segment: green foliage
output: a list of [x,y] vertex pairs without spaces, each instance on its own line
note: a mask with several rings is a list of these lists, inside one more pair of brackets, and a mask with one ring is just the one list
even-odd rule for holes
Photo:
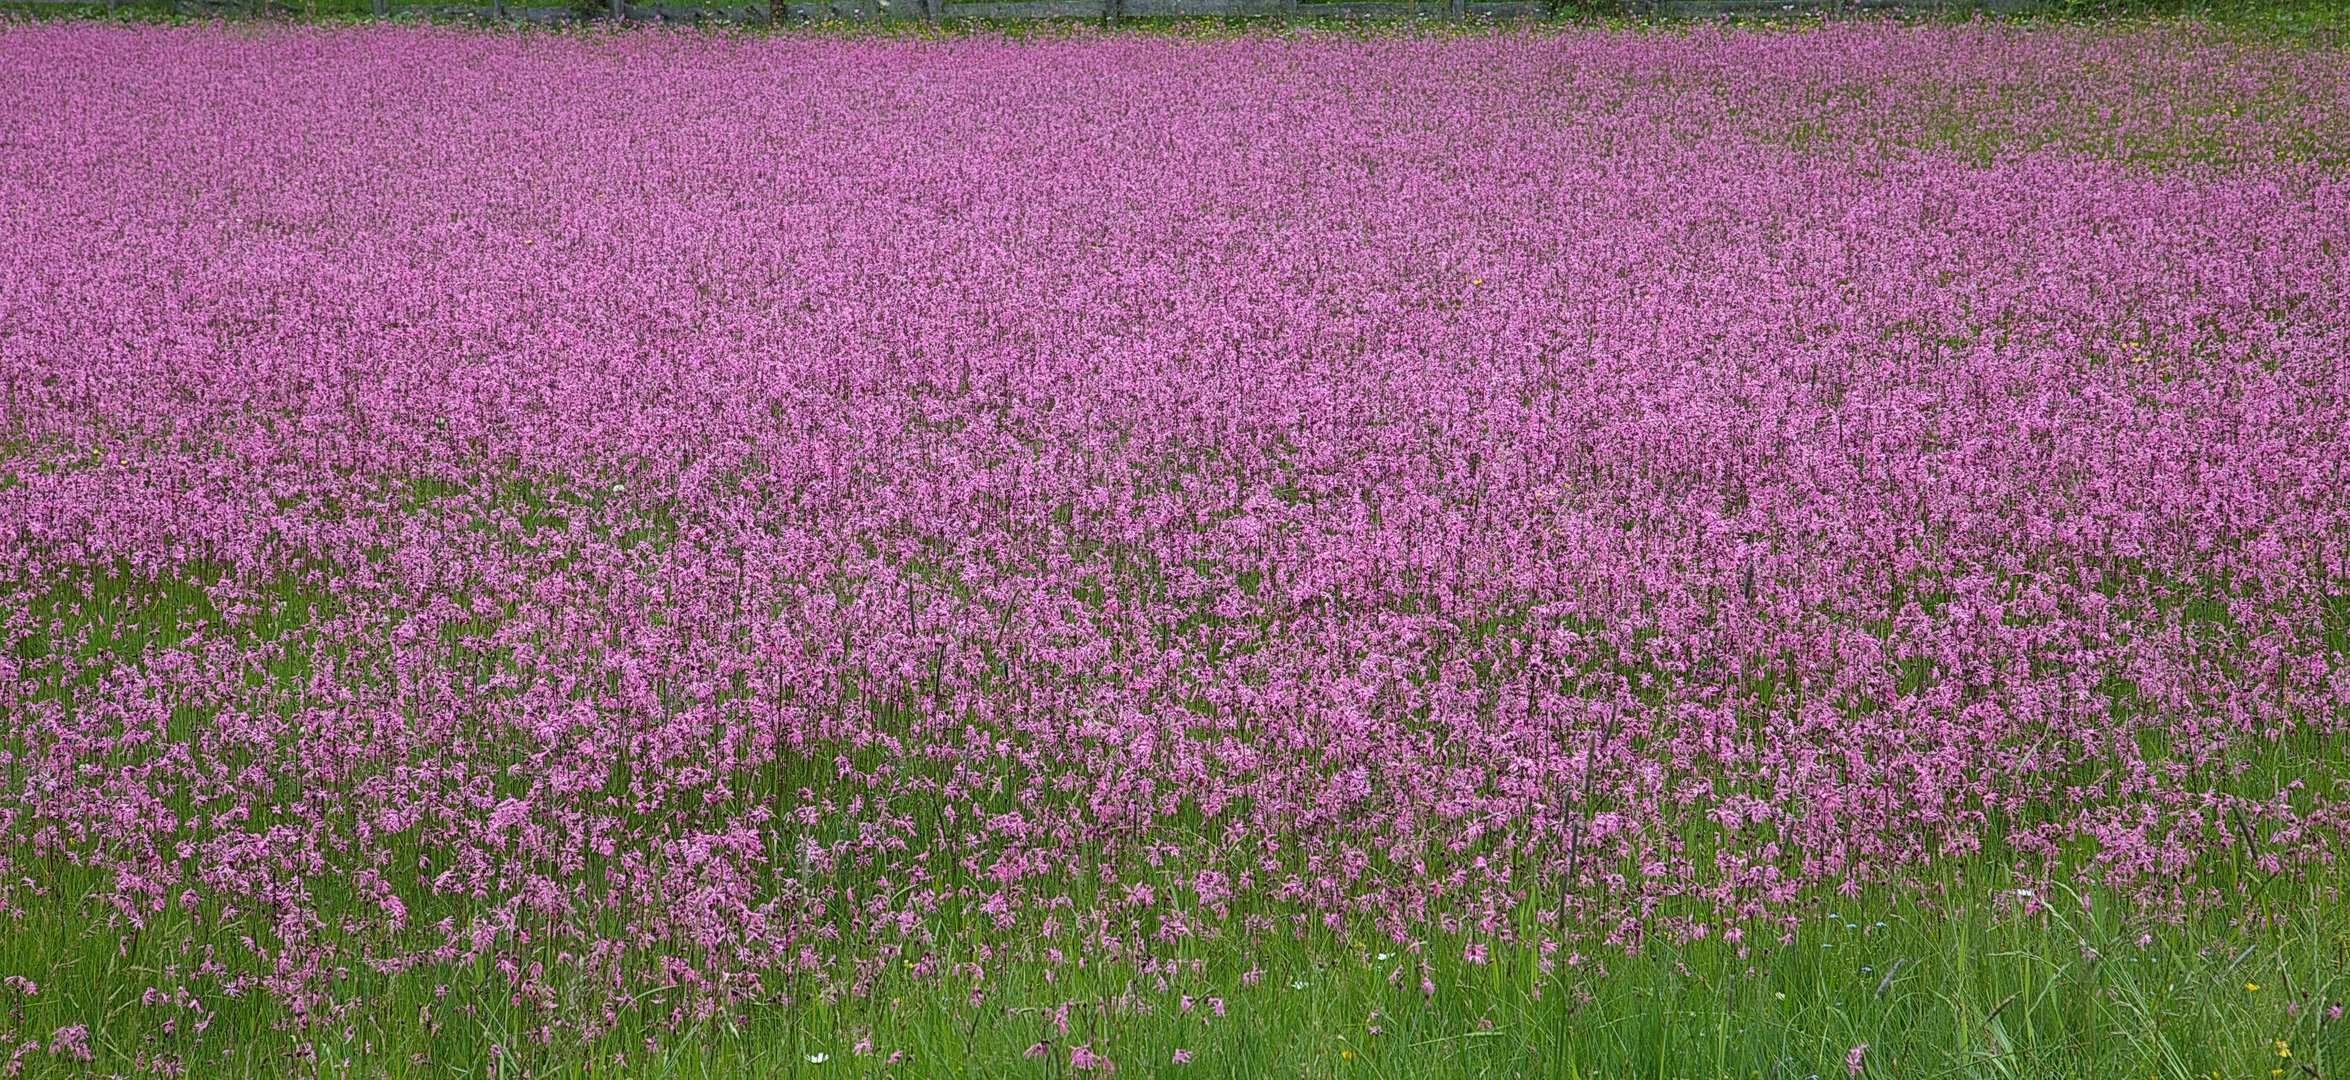
[[304,1017],[259,995],[158,1007],[211,942],[267,931],[263,912],[169,911],[140,928],[76,893],[92,885],[60,866],[0,943],[0,971],[33,979],[38,991],[0,990],[10,1008],[0,1038],[47,1043],[56,1028],[86,1023],[98,1061],[88,1064],[31,1053],[29,1077],[184,1068],[192,1075],[404,1077],[517,1076],[1070,1077],[1070,1047],[1102,1054],[1128,1075],[1181,1077],[1570,1077],[1801,1078],[1841,1076],[1852,1048],[1866,1043],[1861,1075],[1884,1077],[2154,1077],[2164,1080],[2336,1075],[2350,1067],[2350,1023],[2328,1013],[2350,990],[2350,922],[2337,881],[2273,882],[2274,916],[2211,914],[2176,923],[2149,919],[2102,894],[2021,896],[1989,865],[1925,891],[1816,899],[1785,940],[1651,939],[1636,956],[1615,948],[1496,948],[1479,963],[1463,957],[1467,936],[1398,943],[1280,925],[1248,930],[1244,914],[1187,943],[1175,972],[1120,962],[1042,960],[1053,940],[1001,940],[967,926],[961,935],[909,934],[898,957],[863,974],[857,991],[781,976],[753,1000],[715,1011],[682,987],[617,1004],[591,1046],[536,1045],[532,1032],[551,1015],[606,1012],[593,986],[555,986],[531,1002],[490,969],[348,973],[334,989],[344,1003]]

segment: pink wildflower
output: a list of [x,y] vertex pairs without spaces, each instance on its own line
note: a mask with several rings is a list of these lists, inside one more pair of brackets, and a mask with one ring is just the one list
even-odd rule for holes
[[89,1032],[85,1025],[75,1024],[56,1029],[52,1036],[49,1051],[51,1055],[83,1062],[94,1060],[94,1054],[89,1043]]

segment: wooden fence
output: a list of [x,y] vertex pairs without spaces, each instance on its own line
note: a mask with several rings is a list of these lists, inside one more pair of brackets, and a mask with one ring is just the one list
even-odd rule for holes
[[[1115,23],[1122,18],[1249,17],[1289,20],[1329,18],[1457,20],[1505,20],[1542,17],[1549,9],[1545,0],[762,0],[736,5],[589,0],[589,6],[548,6],[544,2],[418,3],[408,0],[370,0],[378,18],[467,19],[516,24],[560,24],[587,20],[663,24],[750,24],[826,20],[874,21],[901,20],[938,22],[965,19],[1076,19]],[[1812,17],[1945,14],[1970,11],[2013,13],[2038,9],[2045,0],[1623,0],[1631,15],[1662,19]],[[171,0],[180,12],[203,16],[287,15],[299,10],[286,0]],[[101,0],[0,0],[0,7],[21,3],[95,6]],[[102,0],[109,13],[119,0]]]
[[[631,23],[757,23],[835,19],[852,21],[995,19],[1079,19],[1114,23],[1122,18],[1189,17],[1507,19],[1540,16],[1546,8],[1539,0],[782,0],[738,6],[720,6],[604,0],[598,18]],[[409,6],[374,0],[377,15],[405,14],[525,22],[564,22],[581,17],[578,9],[507,4]]]
[[1978,12],[1990,14],[2018,14],[2044,9],[2046,0],[1624,0],[1628,12],[1636,16],[1672,19],[1730,18],[1786,18],[1809,17],[1841,18],[1879,16],[1947,16]]
[[[870,21],[949,21],[963,19],[1075,19],[1114,23],[1121,18],[1202,17],[1452,19],[1509,19],[1539,17],[1547,12],[1545,0],[771,0],[735,5],[591,0],[591,6],[550,6],[543,2],[419,3],[408,0],[371,0],[377,18],[469,19],[503,23],[554,24],[587,21],[683,24],[751,24],[827,20]],[[184,14],[221,17],[284,16],[300,12],[299,0],[171,0],[171,6]],[[19,4],[117,8],[119,0],[0,0],[0,9]]]

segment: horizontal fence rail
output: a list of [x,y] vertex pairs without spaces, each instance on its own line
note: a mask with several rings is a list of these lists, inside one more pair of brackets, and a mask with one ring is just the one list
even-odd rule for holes
[[[1549,8],[1543,0],[784,0],[736,5],[591,0],[578,6],[553,6],[542,3],[424,3],[372,0],[373,15],[380,18],[467,19],[514,24],[547,25],[594,21],[646,24],[760,24],[815,21],[916,21],[1064,19],[1116,22],[1119,18],[1421,19],[1498,21],[1542,17]],[[1940,15],[1969,12],[2012,14],[2042,9],[2046,0],[1627,0],[1628,14],[1665,19],[1893,16]],[[284,16],[299,10],[286,0],[170,0],[176,11],[197,16]],[[18,5],[103,7],[111,13],[128,0],[0,0],[0,8]]]
[[[1121,18],[1236,17],[1304,19],[1329,18],[1517,19],[1542,16],[1547,8],[1537,0],[793,0],[741,6],[715,6],[610,0],[595,12],[595,18],[632,23],[757,23],[832,19],[946,21],[965,19],[1066,19],[1114,21]],[[552,23],[580,20],[584,14],[580,8],[499,4],[417,5],[375,0],[378,16],[461,17],[513,22]],[[182,0],[194,3],[213,3],[221,0]]]
[[1896,16],[1934,15],[1979,12],[1994,14],[2019,14],[2043,9],[2045,0],[1632,0],[1626,5],[1631,15],[1670,19],[1731,18]]

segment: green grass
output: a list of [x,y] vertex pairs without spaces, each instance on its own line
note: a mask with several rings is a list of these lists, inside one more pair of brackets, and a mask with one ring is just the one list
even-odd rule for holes
[[[166,995],[208,945],[265,929],[253,915],[221,922],[168,914],[135,933],[95,904],[74,900],[71,872],[46,879],[52,895],[29,903],[0,947],[0,967],[41,984],[31,998],[11,991],[0,1037],[43,1039],[68,1022],[90,1025],[100,1073],[177,1060],[197,1075],[512,1076],[1065,1076],[1072,1043],[1105,1053],[1126,1075],[1272,1077],[1841,1077],[1850,1048],[1865,1043],[1864,1075],[1888,1077],[2334,1077],[2350,1069],[2350,1025],[2315,1007],[2350,994],[2350,922],[2336,881],[2278,882],[2269,888],[2275,918],[2207,916],[2175,924],[2142,920],[2108,897],[2056,894],[2028,913],[1997,871],[1982,870],[1919,892],[1815,899],[1787,941],[1651,940],[1638,955],[1590,946],[1543,961],[1538,948],[1496,949],[1483,964],[1465,961],[1458,936],[1400,943],[1248,925],[1244,914],[1173,951],[1185,970],[1116,962],[1050,964],[1037,958],[1057,943],[1076,955],[1073,935],[987,942],[917,933],[888,944],[862,985],[782,977],[753,999],[693,1020],[698,994],[654,991],[622,1005],[588,1047],[538,1047],[529,1033],[550,1016],[602,1015],[601,996],[584,987],[553,985],[539,1002],[521,1001],[487,968],[351,975],[334,983],[331,1015],[298,1017],[257,994],[184,1008],[131,1006],[152,987]],[[35,1053],[29,1075],[82,1075],[86,1067]],[[938,973],[918,976],[906,967],[927,954]]]

